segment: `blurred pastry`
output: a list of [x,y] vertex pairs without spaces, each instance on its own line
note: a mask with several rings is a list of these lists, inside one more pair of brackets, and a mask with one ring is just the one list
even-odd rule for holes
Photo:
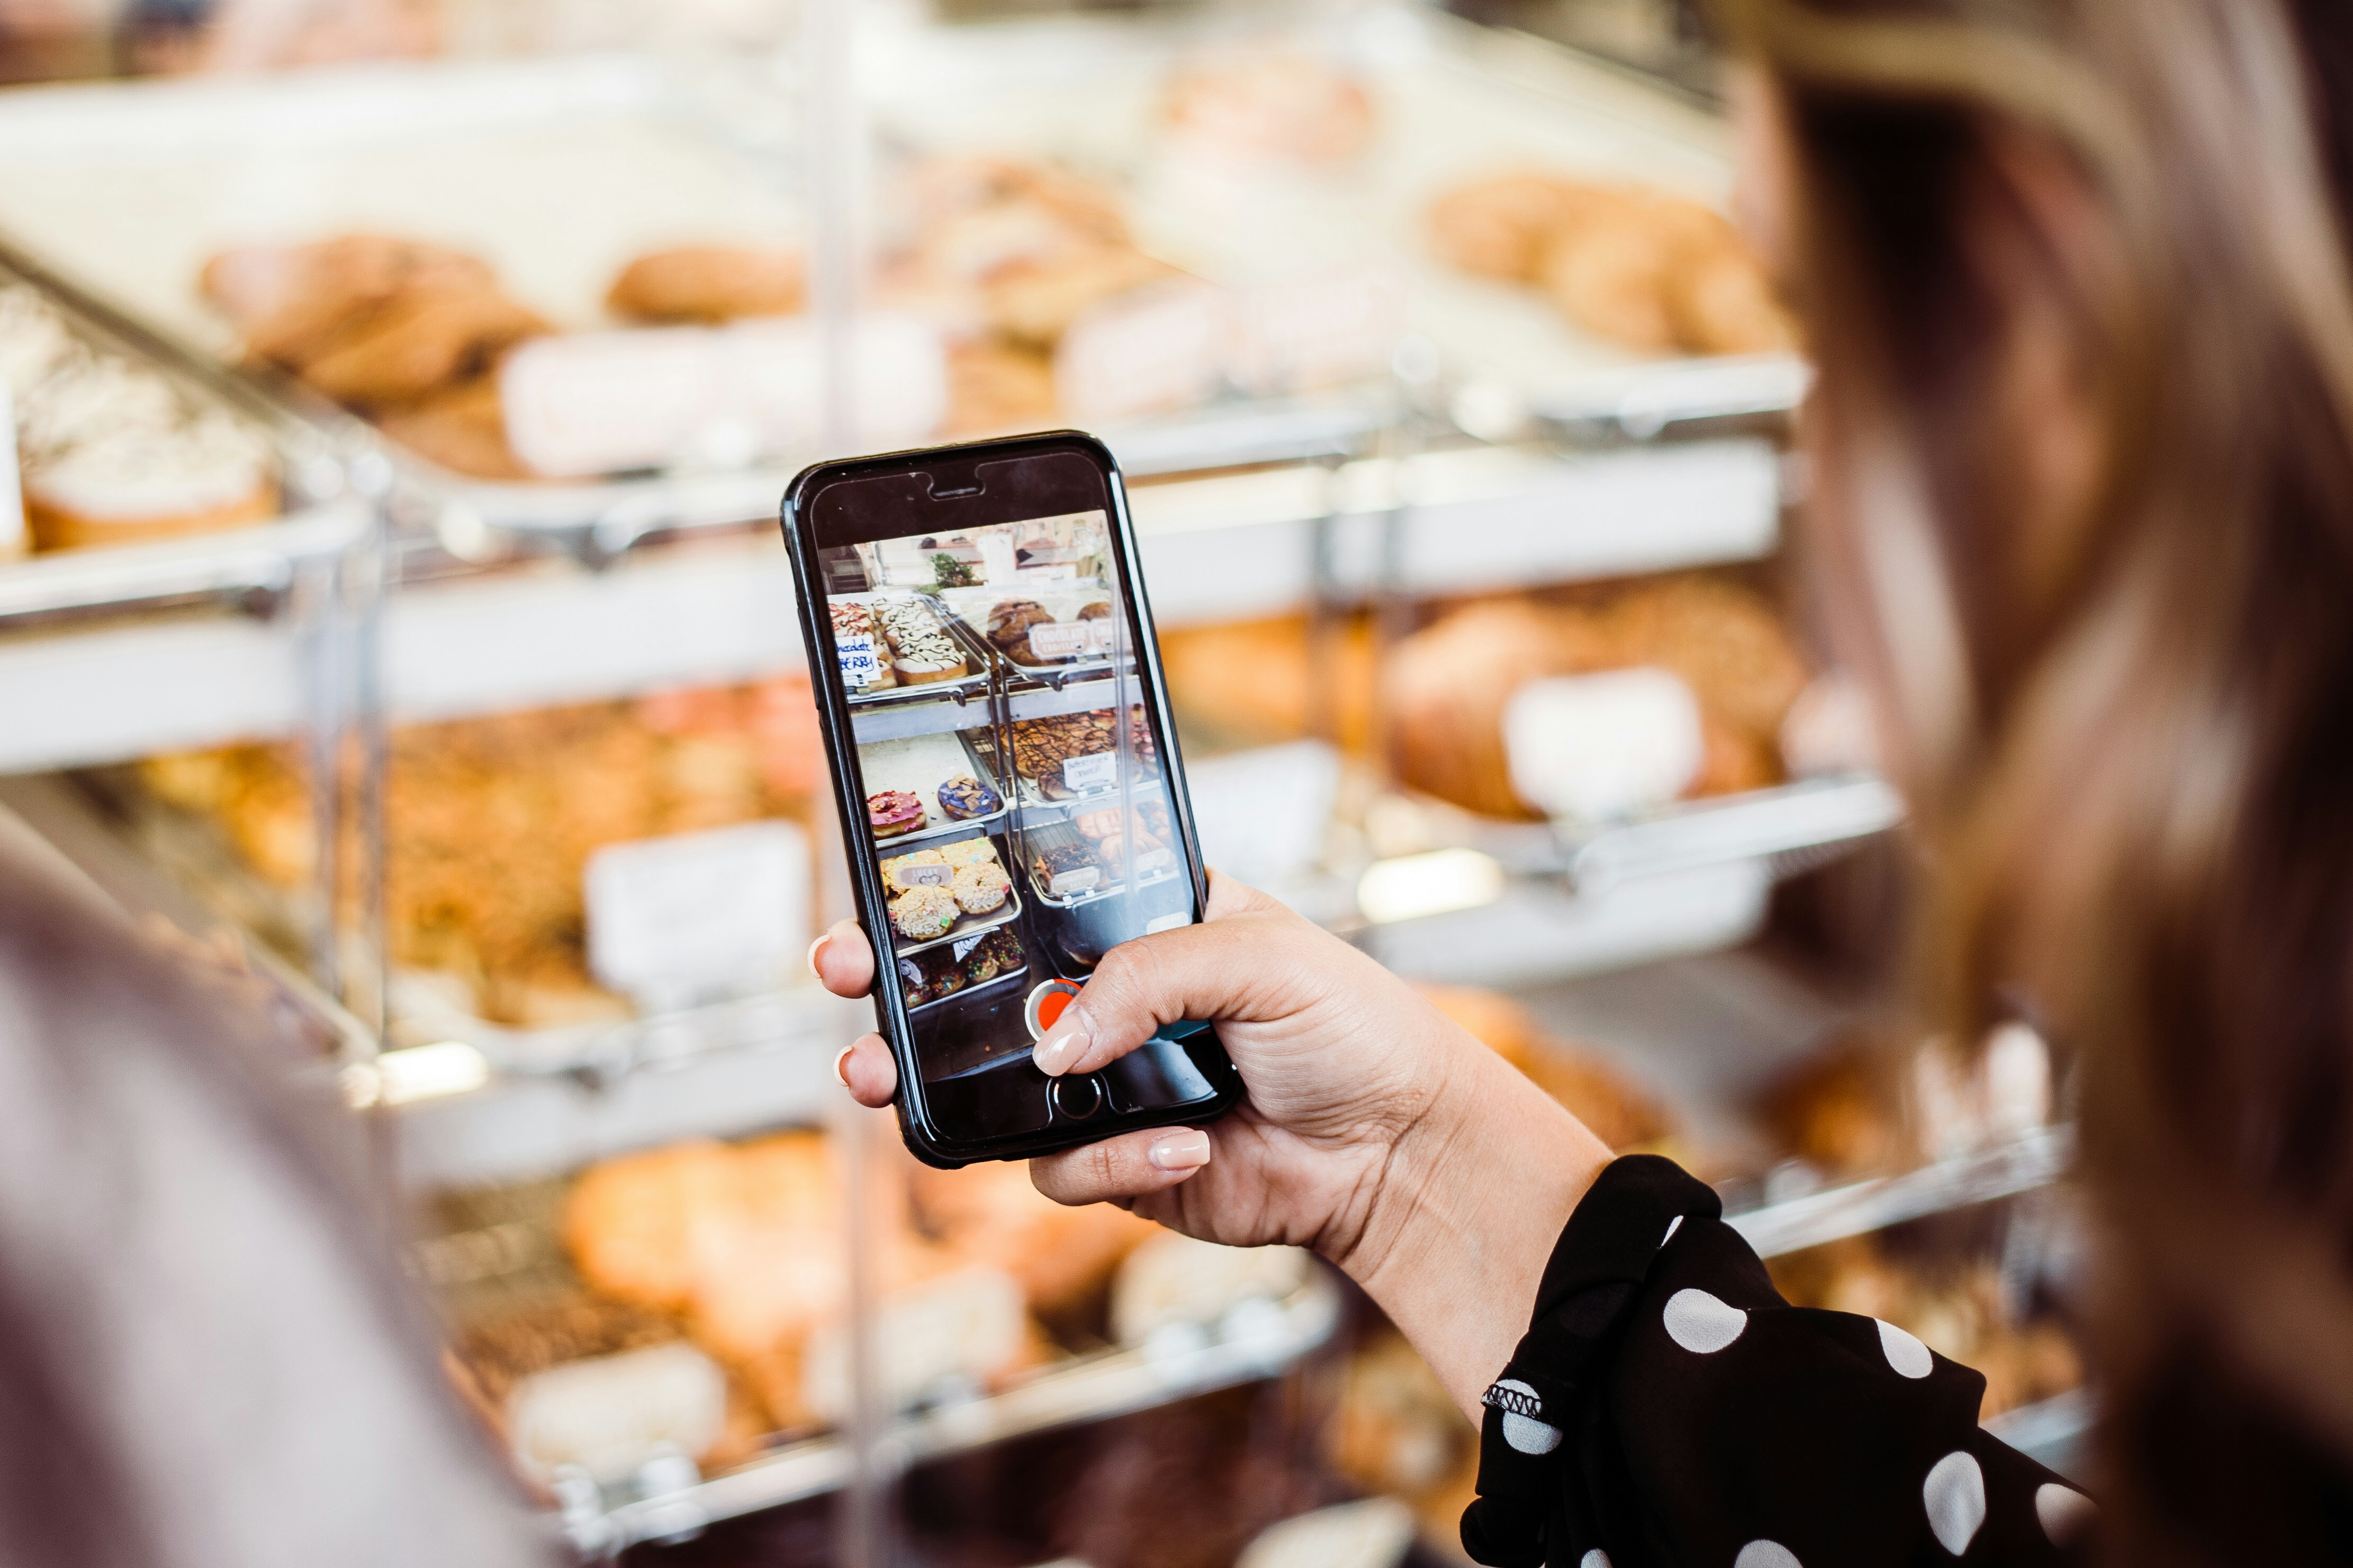
[[471,478],[499,480],[522,480],[536,477],[522,462],[507,441],[504,411],[497,377],[486,374],[452,384],[408,405],[384,411],[376,421],[387,437],[441,467]]
[[1141,1245],[1123,1262],[1113,1286],[1112,1317],[1114,1336],[1120,1344],[1143,1345],[1157,1330],[1174,1324],[1213,1325],[1236,1307],[1252,1300],[1280,1300],[1303,1286],[1314,1266],[1308,1252],[1282,1246],[1230,1248],[1164,1230]]
[[1584,183],[1537,172],[1522,171],[1478,179],[1445,193],[1432,205],[1428,218],[1432,245],[1442,258],[1469,273],[1539,286],[1569,320],[1599,337],[1651,353],[1740,354],[1787,350],[1796,345],[1796,328],[1758,261],[1726,219],[1700,203],[1652,190]]
[[1652,578],[1557,605],[1525,598],[1498,599],[1464,605],[1397,645],[1381,674],[1398,778],[1409,786],[1482,815],[1513,819],[1535,815],[1512,789],[1502,716],[1514,692],[1527,680],[1643,666],[1662,667],[1683,679],[1700,703],[1706,752],[1696,792],[1728,793],[1778,782],[1777,735],[1781,719],[1807,681],[1806,667],[1769,605],[1750,590],[1708,574]]
[[54,363],[17,404],[20,473],[26,524],[37,547],[53,549],[132,542],[222,530],[259,521],[277,514],[279,497],[271,454],[260,436],[224,411],[200,405],[154,372],[116,357],[77,349]]
[[1353,78],[1327,65],[1300,57],[1271,54],[1183,69],[1172,76],[1164,96],[1163,115],[1171,137],[1177,144],[1236,160],[1327,163],[1356,155],[1369,142],[1374,127],[1374,108],[1364,88]]
[[925,1167],[910,1176],[917,1221],[957,1258],[1005,1270],[1018,1281],[1031,1310],[1052,1320],[1077,1311],[1100,1296],[1121,1260],[1156,1226],[1110,1205],[1064,1205],[1038,1193],[1024,1165],[994,1162],[949,1172]]
[[944,425],[946,434],[961,437],[1039,427],[1052,422],[1057,409],[1051,358],[1039,351],[991,342],[966,342],[952,345],[948,357],[949,407]]
[[1443,193],[1430,207],[1428,225],[1433,246],[1443,259],[1466,271],[1511,282],[1534,281],[1553,233],[1571,219],[1579,198],[1590,189],[1544,173],[1514,172],[1482,178]]
[[1592,1052],[1575,1049],[1549,1037],[1522,1005],[1499,994],[1477,989],[1424,984],[1416,988],[1452,1020],[1521,1070],[1613,1150],[1620,1152],[1658,1142],[1671,1135],[1673,1126],[1656,1099]]
[[415,402],[449,385],[481,374],[492,367],[500,353],[523,339],[553,330],[544,320],[493,289],[414,289],[351,323],[332,336],[301,369],[304,380],[332,399],[366,411]]
[[609,310],[626,320],[651,323],[720,323],[741,318],[787,315],[803,310],[806,300],[806,260],[797,249],[722,246],[680,247],[642,255],[629,262],[611,286],[606,301]]

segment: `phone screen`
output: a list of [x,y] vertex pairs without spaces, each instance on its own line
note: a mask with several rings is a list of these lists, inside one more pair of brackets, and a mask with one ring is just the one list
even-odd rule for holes
[[895,973],[923,1078],[929,1083],[980,1073],[1026,1053],[1107,951],[1128,939],[1195,921],[1198,881],[1176,805],[1167,739],[1136,652],[1142,633],[1118,531],[1102,506],[874,536],[891,513],[868,507],[859,527],[828,531],[820,511],[816,558],[827,604],[820,628],[849,711],[865,833],[852,852],[872,857],[888,907],[887,928],[876,933],[878,958]]

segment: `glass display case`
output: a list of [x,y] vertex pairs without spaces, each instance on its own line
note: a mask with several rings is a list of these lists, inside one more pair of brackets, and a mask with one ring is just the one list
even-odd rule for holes
[[[1011,1165],[932,1171],[841,1095],[831,1064],[870,1017],[805,974],[808,938],[851,908],[776,509],[790,475],[817,457],[1070,424],[1099,433],[1122,463],[1175,724],[1148,710],[1101,513],[871,540],[825,558],[826,610],[891,914],[882,978],[941,1051],[941,1080],[1005,1069],[1118,941],[1194,918],[1166,761],[1182,752],[1202,848],[1405,973],[1619,1148],[1669,1151],[1714,1181],[1793,1288],[1832,1301],[1925,1258],[1904,1310],[1993,1325],[2021,1420],[2056,1452],[2083,1419],[2052,1341],[2062,1225],[2039,1207],[2070,1152],[2053,1095],[1957,1121],[1927,1076],[1883,1102],[1831,1074],[1778,1098],[1781,1070],[1831,1059],[1853,1003],[1770,955],[1775,890],[1901,822],[1787,592],[1788,426],[1809,379],[1788,323],[1725,220],[1726,134],[1706,103],[1538,37],[1413,5],[1242,16],[1208,7],[965,20],[878,5],[698,39],[652,28],[597,52],[513,51],[0,92],[0,260],[86,334],[259,431],[278,513],[250,528],[0,562],[0,802],[81,858],[252,943],[323,1016],[478,1406],[579,1553],[653,1563],[931,1561],[1012,1568],[1071,1554],[1101,1568],[1273,1568],[1341,1539],[1362,1568],[1454,1558],[1470,1428],[1368,1302],[1303,1252],[1208,1247],[1111,1209],[1052,1205]],[[1134,1058],[1105,1093],[1186,1097],[1182,1050]],[[1809,1136],[1799,1105],[1891,1131],[1867,1157]],[[0,279],[0,371],[43,332]]]

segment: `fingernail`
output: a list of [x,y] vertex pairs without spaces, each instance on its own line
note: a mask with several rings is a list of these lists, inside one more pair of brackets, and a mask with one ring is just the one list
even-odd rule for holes
[[818,974],[817,964],[819,952],[831,939],[831,932],[819,934],[808,947],[806,963],[812,974]]
[[1033,1060],[1040,1071],[1049,1076],[1060,1076],[1075,1063],[1091,1044],[1091,1034],[1079,1006],[1074,1005],[1068,1007],[1040,1038],[1033,1053]]
[[1146,1153],[1150,1163],[1157,1169],[1173,1172],[1196,1170],[1209,1163],[1211,1156],[1210,1140],[1206,1131],[1198,1130],[1178,1130],[1155,1140]]
[[834,1060],[833,1067],[834,1075],[841,1085],[846,1089],[851,1087],[846,1075],[846,1066],[856,1047],[850,1046],[842,1048]]

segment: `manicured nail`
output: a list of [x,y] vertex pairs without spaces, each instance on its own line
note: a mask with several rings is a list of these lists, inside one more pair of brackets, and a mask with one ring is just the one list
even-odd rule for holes
[[1063,1074],[1076,1062],[1091,1044],[1092,1036],[1080,1007],[1074,1005],[1068,1007],[1040,1038],[1033,1053],[1033,1060],[1040,1071],[1050,1077]]
[[1211,1159],[1211,1142],[1206,1131],[1198,1130],[1177,1130],[1163,1135],[1151,1144],[1147,1155],[1149,1163],[1157,1169],[1172,1172],[1189,1172],[1206,1165]]
[[846,1089],[851,1087],[846,1074],[847,1064],[855,1050],[855,1046],[844,1047],[835,1059],[833,1065],[833,1072],[838,1080]]
[[819,934],[808,947],[806,962],[812,974],[818,974],[818,955],[827,943],[831,940],[831,932]]

